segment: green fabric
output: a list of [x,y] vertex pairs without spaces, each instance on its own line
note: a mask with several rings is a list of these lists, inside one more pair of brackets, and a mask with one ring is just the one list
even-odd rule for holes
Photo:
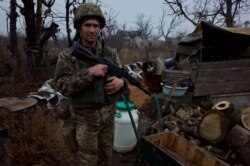
[[[82,93],[81,94],[69,97],[69,99],[71,103],[74,108],[89,108],[98,107],[104,105],[105,105],[105,96],[103,86],[104,86],[104,82],[103,78],[95,78],[89,88],[88,88]],[[82,61],[80,61],[81,69],[88,68],[89,66],[88,64]]]
[[94,82],[90,85],[91,86],[84,91],[84,92],[79,95],[69,97],[70,101],[71,102],[73,107],[78,108],[85,108],[98,107],[104,105],[105,103],[104,89],[102,88],[103,86],[103,80],[101,77],[100,79],[96,79],[92,81]]
[[65,72],[64,67],[64,63],[60,62],[57,62],[55,73],[55,80],[59,79],[64,73]]
[[[117,95],[119,94],[111,95],[106,95],[104,91],[104,79],[102,78],[95,78],[89,88],[88,88],[82,93],[78,95],[68,97],[71,103],[74,108],[94,108],[106,105],[112,103],[114,103],[117,99]],[[80,60],[81,68],[86,68],[90,66],[86,63]]]

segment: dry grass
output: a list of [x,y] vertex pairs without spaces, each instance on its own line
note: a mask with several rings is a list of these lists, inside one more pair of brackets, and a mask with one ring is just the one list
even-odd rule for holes
[[46,114],[42,111],[37,111],[32,117],[32,118],[23,112],[19,113],[13,113],[6,109],[0,111],[1,120],[8,132],[8,138],[6,141],[6,146],[13,159],[14,165],[65,165],[69,164],[64,160],[69,159],[69,152],[66,147],[62,135],[63,129],[59,122],[50,114]]
[[127,64],[135,62],[140,61],[142,62],[155,60],[155,58],[159,57],[163,58],[172,57],[174,53],[173,51],[169,50],[165,50],[161,49],[161,50],[156,48],[148,49],[131,49],[123,48],[118,54],[122,64]]
[[23,81],[18,81],[20,82],[10,82],[7,84],[1,85],[0,88],[0,97],[25,97],[28,93],[37,91],[38,89],[42,84],[42,83],[37,82],[35,83]]

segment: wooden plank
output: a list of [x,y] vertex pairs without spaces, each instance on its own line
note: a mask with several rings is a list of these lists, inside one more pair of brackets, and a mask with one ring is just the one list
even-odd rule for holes
[[202,96],[220,94],[236,93],[245,92],[250,92],[250,82],[249,80],[247,81],[241,81],[225,82],[207,83],[198,83],[194,85],[194,96]]
[[[186,139],[175,134],[171,132],[163,132],[165,133],[156,134],[144,137],[144,138],[150,142],[155,146],[154,148],[162,150],[164,153],[172,158],[181,165],[190,166],[196,165],[205,166],[228,166],[229,164],[221,160],[207,151],[203,149],[192,143]],[[166,142],[167,143],[162,143],[162,142]]]
[[175,152],[171,150],[167,149],[164,148],[163,151],[174,159],[177,161],[175,162],[177,162],[182,166],[196,166],[196,165],[192,163],[192,162],[188,160],[179,154],[177,153],[179,152]]
[[198,69],[214,69],[225,68],[229,68],[246,67],[250,67],[250,59],[245,59],[243,60],[239,60],[225,61],[209,62],[199,63],[198,65]]
[[196,77],[195,83],[204,83],[217,82],[236,81],[242,81],[246,80],[246,81],[250,80],[250,67],[243,67],[239,68],[228,68],[210,69],[200,69],[198,72],[197,79]]

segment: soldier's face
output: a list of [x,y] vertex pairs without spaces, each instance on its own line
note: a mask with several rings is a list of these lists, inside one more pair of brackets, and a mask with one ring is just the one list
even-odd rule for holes
[[98,20],[96,19],[88,19],[86,20],[82,23],[80,31],[82,40],[85,44],[90,45],[91,45],[95,44],[98,38],[100,31],[100,24]]

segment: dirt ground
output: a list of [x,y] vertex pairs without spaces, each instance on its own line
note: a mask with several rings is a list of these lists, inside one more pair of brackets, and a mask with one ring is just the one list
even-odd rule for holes
[[137,152],[138,148],[136,147],[130,152],[125,153],[121,153],[114,151],[113,150],[112,159],[110,165],[111,166],[131,166],[135,164],[136,156],[137,156]]

